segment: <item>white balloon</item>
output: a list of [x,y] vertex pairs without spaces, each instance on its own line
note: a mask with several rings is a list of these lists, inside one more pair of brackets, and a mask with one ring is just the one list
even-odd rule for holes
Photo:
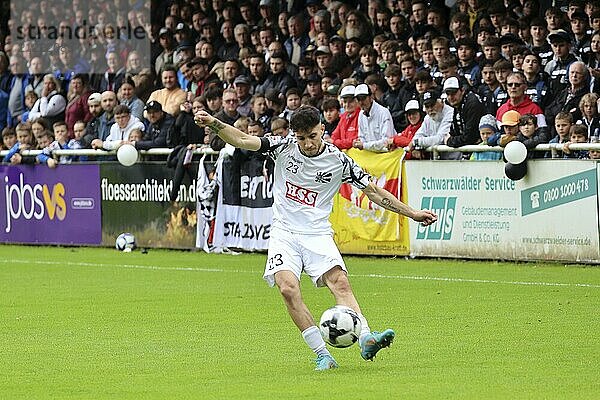
[[504,149],[504,156],[509,163],[514,164],[520,164],[526,159],[527,155],[527,150],[524,144],[517,140],[513,140],[506,145]]
[[136,163],[138,157],[138,153],[134,146],[130,144],[125,144],[120,146],[117,152],[117,158],[120,163],[125,166],[130,166]]

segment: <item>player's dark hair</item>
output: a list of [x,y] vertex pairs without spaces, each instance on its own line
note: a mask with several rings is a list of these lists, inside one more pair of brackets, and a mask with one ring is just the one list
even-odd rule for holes
[[312,106],[303,105],[293,112],[290,118],[290,127],[293,132],[309,132],[316,126],[320,123],[320,113],[318,109]]

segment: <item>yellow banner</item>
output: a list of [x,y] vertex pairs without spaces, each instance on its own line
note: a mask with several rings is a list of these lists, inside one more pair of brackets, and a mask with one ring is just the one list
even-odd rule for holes
[[[373,203],[359,190],[345,183],[334,199],[333,211],[330,218],[335,234],[335,239],[341,252],[347,254],[400,255],[409,255],[409,237],[408,224],[406,218],[384,209]],[[377,185],[386,189],[401,199],[405,195],[405,191],[401,184],[402,178],[401,170],[403,150],[399,149],[388,153],[375,153],[350,148],[346,153],[366,171],[373,176],[373,180]]]

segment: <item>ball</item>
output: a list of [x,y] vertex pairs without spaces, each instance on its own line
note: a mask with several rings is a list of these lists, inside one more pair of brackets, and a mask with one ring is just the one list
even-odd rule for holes
[[518,140],[514,140],[509,142],[504,149],[504,156],[509,163],[514,164],[520,164],[526,159],[527,155],[527,150],[524,144]]
[[326,343],[334,347],[343,348],[351,346],[358,340],[362,325],[358,314],[350,308],[344,306],[338,305],[326,310],[322,315],[319,324],[320,332]]
[[138,153],[136,149],[133,145],[129,144],[123,144],[118,148],[117,153],[117,158],[120,163],[125,166],[130,166],[136,163],[138,157]]
[[121,233],[117,238],[115,244],[116,249],[122,251],[129,252],[133,250],[136,246],[135,238],[133,234],[129,233]]

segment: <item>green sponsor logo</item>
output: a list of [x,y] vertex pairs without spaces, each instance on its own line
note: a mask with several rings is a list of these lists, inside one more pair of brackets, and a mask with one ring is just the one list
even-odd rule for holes
[[585,198],[597,195],[596,169],[586,171],[565,177],[549,182],[521,191],[521,202],[522,216],[528,215]]
[[417,239],[426,240],[451,240],[457,197],[423,197],[421,203],[421,209],[429,209],[438,215],[438,222],[426,227],[418,225]]

